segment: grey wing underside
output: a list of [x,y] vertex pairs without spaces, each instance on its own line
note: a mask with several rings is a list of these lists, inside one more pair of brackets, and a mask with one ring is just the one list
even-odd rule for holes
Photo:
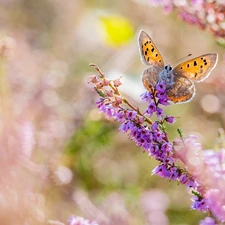
[[195,93],[195,87],[192,81],[189,79],[183,76],[175,76],[174,79],[174,85],[168,90],[167,95],[169,99],[175,103],[184,103],[189,101],[194,97]]
[[153,66],[155,67],[150,67],[143,72],[142,76],[142,80],[143,84],[148,91],[152,92],[152,91],[156,84],[158,80],[159,73],[162,71],[162,67],[158,66]]

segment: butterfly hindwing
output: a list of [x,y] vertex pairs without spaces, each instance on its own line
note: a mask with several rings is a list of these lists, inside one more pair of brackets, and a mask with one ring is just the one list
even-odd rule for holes
[[145,88],[150,92],[152,92],[152,91],[156,84],[158,80],[159,73],[161,72],[162,68],[158,66],[153,66],[155,67],[150,67],[143,72],[142,77],[142,81]]
[[164,62],[162,56],[155,45],[152,40],[149,36],[145,31],[141,30],[139,36],[139,48],[142,61],[147,65],[153,66],[157,65],[161,67],[162,69],[164,66]]
[[176,75],[181,75],[186,77],[196,82],[198,82],[202,81],[208,77],[210,73],[216,65],[218,57],[217,53],[208,53],[192,59],[185,62],[181,63],[178,65],[173,69],[173,73],[176,77]]
[[193,82],[187,78],[183,76],[176,76],[174,82],[175,82],[171,89],[169,91],[168,89],[167,95],[169,99],[175,103],[184,103],[189,101],[194,97],[195,93],[195,87]]

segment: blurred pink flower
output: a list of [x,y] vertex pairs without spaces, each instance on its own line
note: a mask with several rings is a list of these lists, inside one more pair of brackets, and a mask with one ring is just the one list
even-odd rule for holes
[[88,220],[89,219],[84,219],[83,217],[75,216],[77,217],[71,216],[68,221],[68,225],[98,225],[96,222]]
[[174,0],[149,0],[153,7],[154,6],[161,6],[163,7],[165,12],[169,13],[176,9],[178,12],[179,17],[186,22],[193,25],[197,25],[199,28],[210,31],[212,34],[218,37],[225,37],[225,5],[223,0],[221,1],[214,1],[192,0],[184,0],[180,1]]
[[[203,211],[210,210],[217,219],[221,222],[225,222],[225,192],[224,194],[225,186],[225,166],[224,168],[225,160],[225,150],[221,149],[218,151],[211,150],[207,150],[203,151],[200,144],[196,142],[196,136],[189,136],[180,142],[180,147],[176,146],[176,151],[175,155],[184,165],[187,171],[192,174],[194,178],[197,183],[197,189],[203,197],[194,196],[192,207],[197,208],[201,207]],[[175,145],[179,145],[177,141]]]

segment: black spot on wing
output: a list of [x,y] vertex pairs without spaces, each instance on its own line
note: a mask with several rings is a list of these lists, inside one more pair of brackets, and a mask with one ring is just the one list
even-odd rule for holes
[[194,62],[194,66],[197,66],[197,62],[195,60]]

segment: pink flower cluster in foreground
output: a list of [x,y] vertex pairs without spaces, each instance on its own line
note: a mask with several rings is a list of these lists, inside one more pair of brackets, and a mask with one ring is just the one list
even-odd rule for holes
[[[201,146],[196,140],[196,136],[190,136],[183,138],[182,132],[179,130],[179,136],[173,143],[169,140],[166,126],[175,122],[175,117],[167,115],[162,107],[166,107],[170,104],[166,94],[166,87],[165,83],[157,83],[151,92],[144,93],[141,97],[148,104],[147,108],[144,112],[140,112],[139,108],[132,105],[126,98],[121,95],[118,88],[121,84],[120,79],[114,80],[108,80],[100,70],[99,68],[95,66],[100,75],[93,75],[90,80],[100,97],[97,103],[99,110],[107,115],[107,116],[116,120],[120,123],[119,131],[126,132],[131,140],[133,140],[143,151],[148,153],[151,158],[154,157],[159,163],[157,167],[151,173],[170,180],[175,180],[185,185],[192,195],[192,199],[191,209],[198,210],[202,212],[208,212],[216,218],[218,222],[225,222],[225,196],[224,192],[225,188],[224,172],[225,150],[221,149],[216,152],[212,150],[203,151]],[[216,224],[213,218],[208,217],[204,220],[200,221],[200,225],[212,224]],[[154,121],[151,120],[153,114],[155,114],[157,119]]]

